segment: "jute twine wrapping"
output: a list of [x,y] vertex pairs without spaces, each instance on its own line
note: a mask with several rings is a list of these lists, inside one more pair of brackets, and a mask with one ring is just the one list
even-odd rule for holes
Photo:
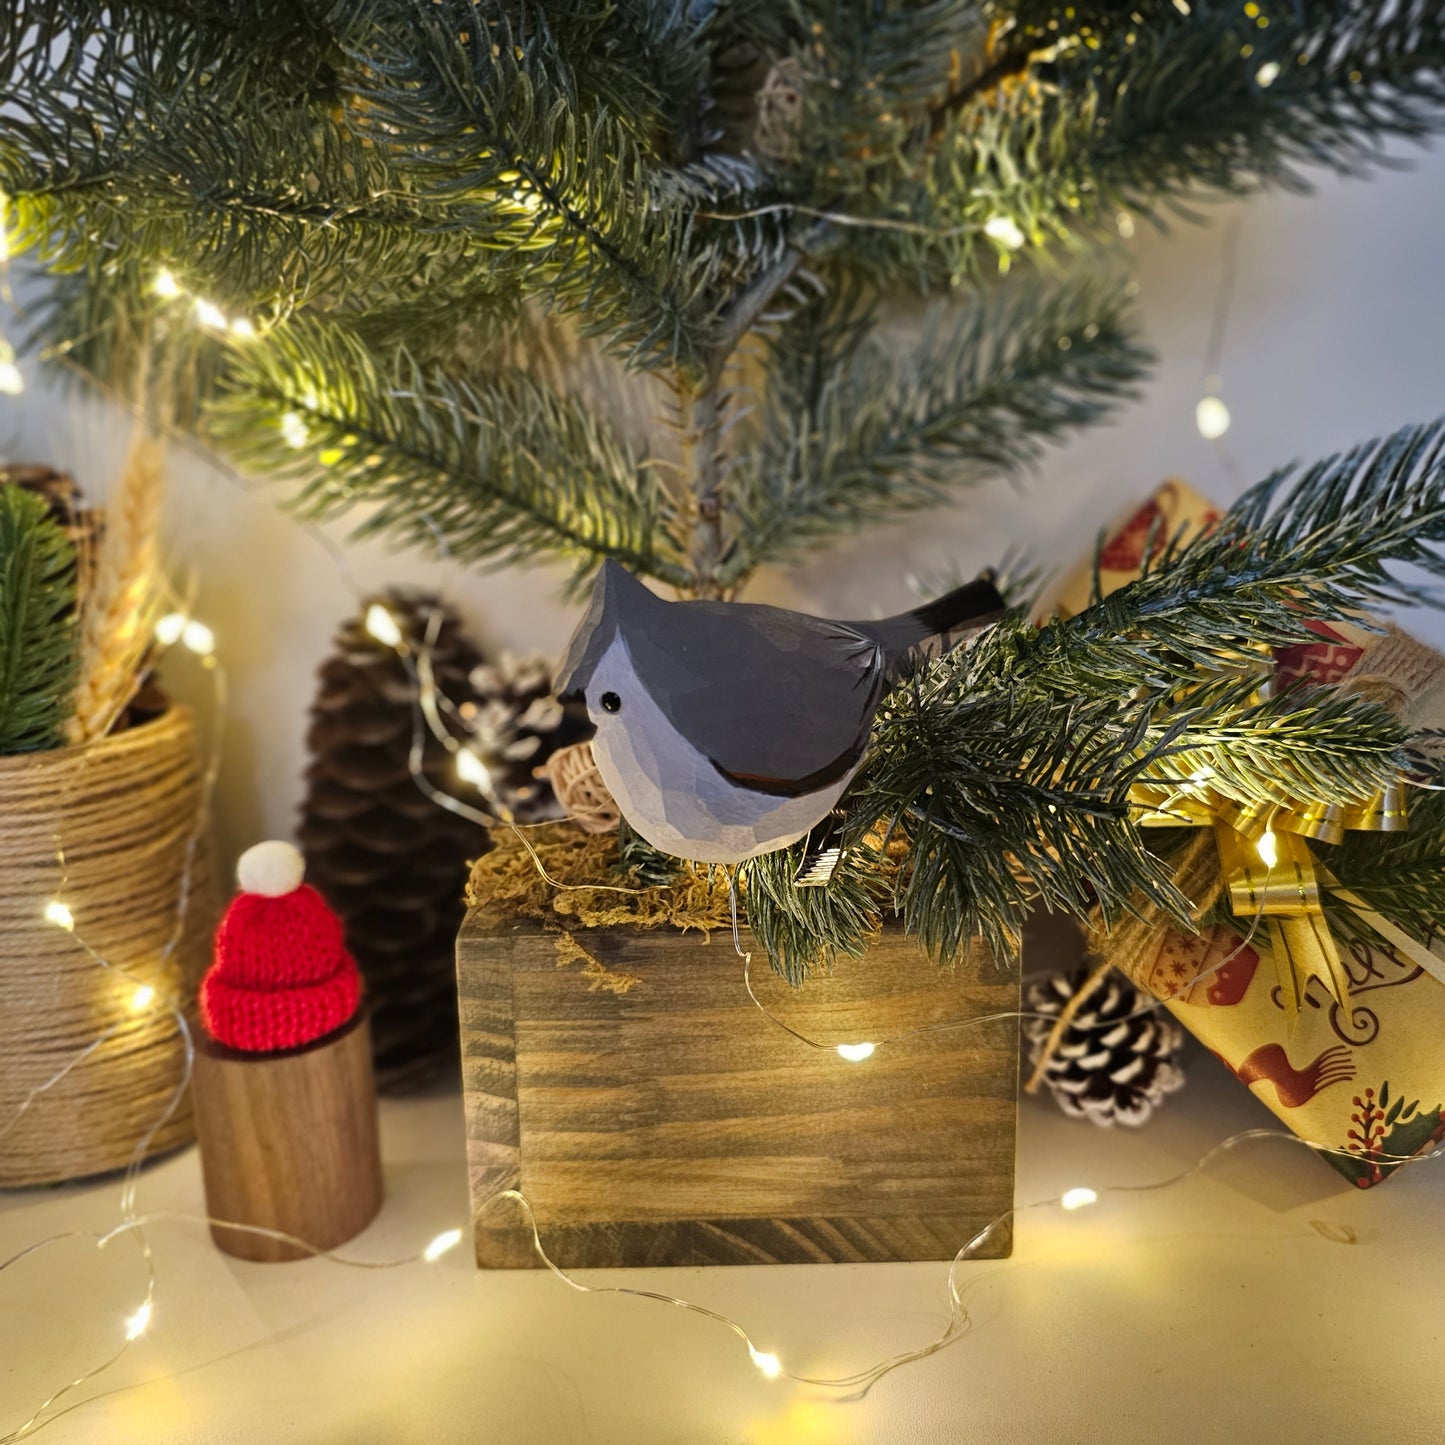
[[[175,706],[159,719],[86,745],[0,759],[0,1187],[54,1182],[122,1168],[164,1111],[183,1076],[185,1046],[167,1000],[190,1002],[206,963],[219,907],[208,834],[201,830],[202,774],[189,710]],[[150,1142],[153,1155],[188,1143],[194,1133],[188,1096]],[[47,1091],[25,1100],[110,1028],[116,1032]],[[55,898],[65,903],[76,920],[73,934],[45,919],[43,910]],[[135,1008],[136,990],[148,984],[157,995],[148,1008]],[[104,967],[83,947],[82,940],[126,976]],[[188,880],[183,922],[178,918]]]
[[585,741],[559,749],[548,759],[544,769],[558,801],[569,817],[586,832],[599,835],[619,829],[621,814],[605,783],[597,766],[591,741]]

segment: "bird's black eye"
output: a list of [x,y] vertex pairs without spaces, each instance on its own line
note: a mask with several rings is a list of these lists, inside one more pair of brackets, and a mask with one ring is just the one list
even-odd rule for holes
[[621,698],[614,692],[609,691],[602,694],[600,700],[600,705],[605,712],[612,714],[619,713],[621,706]]

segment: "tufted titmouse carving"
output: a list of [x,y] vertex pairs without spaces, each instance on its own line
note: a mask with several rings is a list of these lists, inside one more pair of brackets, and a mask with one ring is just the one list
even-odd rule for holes
[[594,748],[599,770],[631,827],[663,852],[700,862],[735,863],[786,846],[808,833],[834,806],[862,762],[879,701],[914,649],[933,636],[983,626],[1005,611],[1005,603],[987,574],[929,605],[880,621],[838,622],[760,604],[663,600],[611,559],[604,564],[556,680],[559,697],[583,700],[596,729]]

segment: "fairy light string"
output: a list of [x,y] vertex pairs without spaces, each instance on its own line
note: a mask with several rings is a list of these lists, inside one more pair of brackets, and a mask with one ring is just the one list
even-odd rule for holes
[[[59,871],[57,894],[40,910],[48,922],[68,933],[93,964],[114,976],[128,992],[125,1011],[131,1015],[159,1007],[169,1012],[182,1045],[181,1075],[162,1108],[136,1142],[122,1177],[119,1206],[121,1224],[105,1236],[78,1231],[54,1235],[26,1247],[0,1264],[0,1272],[63,1240],[93,1238],[99,1248],[122,1232],[135,1242],[145,1270],[145,1294],[122,1321],[122,1339],[113,1352],[51,1393],[15,1430],[0,1438],[0,1445],[23,1439],[44,1424],[48,1413],[67,1395],[115,1365],[148,1328],[155,1308],[156,1280],[153,1250],[135,1206],[138,1180],[154,1139],[181,1105],[190,1084],[194,1061],[194,1040],[183,997],[174,989],[159,990],[111,959],[92,942],[64,898],[70,875],[64,837],[56,836],[55,855]],[[195,824],[184,843],[171,930],[158,956],[163,967],[180,944],[188,918],[197,857],[210,824],[212,800],[219,771],[226,693],[225,673],[215,655],[215,638],[210,628],[182,614],[169,614],[156,625],[156,641],[162,648],[181,642],[197,659],[212,681],[212,737],[201,775]],[[121,1029],[122,1022],[108,1027],[26,1095],[0,1130],[0,1139],[46,1093],[103,1048]]]
[[[420,1249],[393,1259],[368,1260],[320,1248],[285,1232],[185,1211],[136,1212],[137,1182],[152,1139],[179,1105],[190,1082],[195,1045],[182,1000],[128,975],[90,944],[64,900],[62,891],[44,910],[51,922],[70,931],[95,964],[110,970],[129,988],[131,1009],[166,1007],[186,1047],[183,1076],[164,1111],[138,1142],[122,1181],[120,1221],[108,1231],[67,1231],[38,1240],[0,1262],[0,1273],[65,1241],[90,1240],[98,1250],[122,1239],[135,1243],[145,1268],[145,1291],[121,1321],[121,1341],[109,1355],[50,1394],[22,1424],[0,1438],[0,1445],[21,1441],[55,1417],[57,1403],[116,1364],[149,1329],[156,1306],[156,1266],[147,1228],[164,1223],[192,1223],[273,1238],[341,1267],[377,1271],[438,1262],[464,1239],[463,1227],[444,1229]],[[629,1286],[584,1284],[554,1262],[547,1253],[533,1204],[521,1190],[501,1190],[477,1207],[476,1220],[509,1201],[522,1213],[537,1258],[555,1278],[579,1293],[624,1295],[682,1310],[726,1327],[744,1346],[753,1365],[766,1377],[827,1389],[864,1389],[898,1368],[927,1358],[963,1337],[970,1323],[957,1270],[994,1232],[1020,1215],[1055,1207],[1068,1215],[1097,1204],[1102,1196],[1158,1193],[1202,1175],[1219,1159],[1247,1144],[1272,1139],[1323,1154],[1347,1155],[1348,1150],[1311,1141],[1279,1129],[1250,1129],[1230,1136],[1181,1172],[1147,1184],[1073,1187],[1060,1195],[1008,1209],[971,1236],[951,1258],[947,1275],[948,1318],[936,1339],[845,1376],[823,1377],[794,1373],[734,1318],[686,1298]],[[385,606],[372,601],[364,614],[367,633],[397,651],[415,688],[414,725],[408,767],[414,782],[433,802],[484,826],[505,825],[515,834],[550,887],[566,887],[549,876],[525,834],[495,794],[485,761],[446,726],[442,715],[461,720],[458,710],[437,686],[431,660],[442,614],[434,608],[420,646],[413,651]],[[168,957],[182,936],[196,852],[207,824],[220,761],[219,732],[224,712],[225,682],[210,628],[179,612],[161,620],[156,636],[163,645],[181,644],[198,657],[214,681],[215,735],[204,774],[198,825],[187,846]],[[924,1033],[1043,1016],[1018,1010],[933,1022],[887,1038],[838,1044],[810,1038],[778,1018],[756,996],[750,974],[751,955],[741,947],[735,881],[730,879],[734,947],[743,961],[743,984],[754,1005],[774,1024],[804,1044],[861,1064],[877,1051]],[[421,768],[427,734],[438,739],[455,758],[459,777],[476,788],[491,809],[486,813],[433,786]],[[190,300],[199,323],[246,341],[257,333],[249,321],[231,320],[162,271],[155,282],[159,293]],[[106,1044],[120,1026],[107,1029],[27,1096],[0,1132],[0,1138],[35,1100]],[[363,596],[338,548],[323,533],[306,526],[307,533],[323,547],[352,593]],[[1380,1164],[1398,1168],[1440,1158],[1444,1146],[1411,1156],[1377,1155]],[[1211,353],[1221,348],[1229,287],[1222,286]],[[1217,972],[1247,946],[1260,922],[1257,917],[1235,950],[1199,977]],[[1151,1000],[1129,1018],[1157,1011],[1171,996]],[[1013,237],[989,232],[991,238],[1006,245]],[[56,847],[64,878],[64,849]],[[638,889],[615,887],[612,891],[637,894]]]
[[[730,1316],[687,1298],[631,1286],[586,1284],[561,1267],[548,1255],[533,1204],[521,1190],[501,1190],[477,1207],[477,1220],[509,1201],[521,1212],[536,1257],[552,1275],[578,1293],[623,1295],[676,1308],[723,1326],[740,1340],[752,1364],[766,1377],[829,1390],[863,1390],[894,1370],[932,1356],[964,1336],[970,1323],[958,1269],[999,1229],[1021,1215],[1055,1207],[1068,1215],[1094,1205],[1104,1196],[1159,1192],[1206,1172],[1216,1160],[1246,1144],[1271,1138],[1329,1155],[1348,1152],[1273,1129],[1250,1129],[1229,1137],[1180,1173],[1142,1185],[1082,1186],[1002,1212],[965,1241],[950,1261],[947,1276],[948,1316],[935,1339],[847,1375],[824,1377],[791,1371],[776,1350],[764,1348],[745,1326]],[[98,1250],[122,1238],[135,1242],[145,1269],[145,1291],[121,1322],[122,1339],[107,1357],[55,1390],[19,1427],[0,1438],[0,1445],[21,1441],[53,1418],[58,1402],[115,1365],[148,1330],[156,1305],[155,1259],[146,1229],[161,1223],[194,1223],[277,1239],[339,1266],[376,1271],[439,1261],[465,1238],[461,1226],[442,1231],[421,1248],[395,1259],[370,1260],[319,1248],[285,1232],[185,1211],[136,1212],[136,1183],[148,1143],[161,1119],[138,1145],[123,1182],[120,1222],[106,1232],[70,1231],[39,1240],[0,1263],[0,1272],[66,1240],[90,1240]],[[1019,1010],[937,1022],[889,1038],[840,1046],[807,1037],[771,1013],[755,995],[750,975],[751,955],[742,947],[733,888],[733,945],[743,960],[745,989],[762,1013],[809,1048],[838,1050],[842,1056],[861,1063],[883,1044],[894,1046],[918,1034],[1038,1015]],[[440,622],[430,622],[414,657],[398,630],[394,644],[407,662],[417,688],[412,756],[414,776],[420,775],[420,753],[427,733],[445,729],[440,719],[447,708],[438,691],[429,654]],[[185,1076],[167,1108],[167,1116],[178,1104],[189,1081],[193,1049],[190,1028],[178,1000],[165,997],[187,1044]],[[445,802],[479,821],[508,823],[525,843],[525,833],[499,808],[488,814],[439,792]],[[1411,1156],[1380,1155],[1379,1163],[1400,1168],[1440,1157],[1445,1148]],[[221,686],[210,647],[194,646],[211,638],[191,630],[191,644]],[[219,746],[215,746],[205,774],[205,796],[208,801],[219,765]],[[76,931],[76,921],[57,899],[55,924]],[[448,731],[451,752],[472,756]],[[386,632],[385,623],[369,615],[369,630]],[[79,936],[99,966],[110,965]],[[483,770],[474,777],[483,792],[489,777]]]

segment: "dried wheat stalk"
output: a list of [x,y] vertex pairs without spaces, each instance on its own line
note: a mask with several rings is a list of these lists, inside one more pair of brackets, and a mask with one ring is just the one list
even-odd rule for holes
[[81,635],[81,667],[75,714],[70,727],[70,740],[79,744],[105,735],[118,719],[139,686],[142,664],[165,600],[164,582],[159,564],[158,531],[163,490],[164,442],[136,423],[121,474],[106,512],[106,525],[96,559],[94,577],[84,601]]

